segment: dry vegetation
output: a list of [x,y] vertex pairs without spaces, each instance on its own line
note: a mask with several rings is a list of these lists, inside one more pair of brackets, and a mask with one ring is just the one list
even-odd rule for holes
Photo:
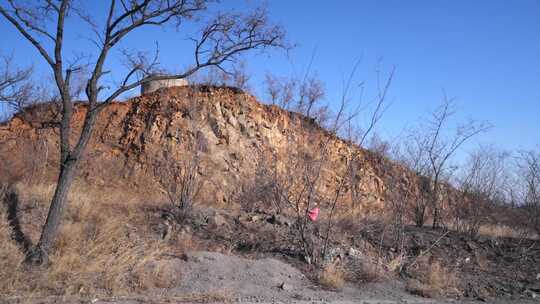
[[332,289],[339,290],[344,287],[345,281],[345,273],[336,263],[332,263],[325,266],[322,270],[319,275],[319,283],[324,286]]
[[[148,237],[146,220],[142,208],[147,207],[125,193],[117,192],[104,193],[95,189],[88,189],[78,184],[70,197],[70,207],[66,213],[60,234],[51,257],[53,262],[48,268],[28,272],[23,263],[24,255],[11,238],[11,232],[6,217],[6,210],[2,210],[0,231],[1,255],[0,292],[3,296],[16,295],[93,295],[100,294],[109,295],[127,294],[135,290],[139,291],[154,287],[167,287],[179,277],[160,267],[164,246],[162,242]],[[53,187],[48,185],[34,186],[19,184],[15,187],[22,195],[19,210],[25,210],[22,219],[24,231],[34,242],[39,234],[39,228],[45,215],[46,205],[52,194]]]
[[444,266],[438,261],[430,261],[427,259],[420,259],[418,263],[416,271],[417,275],[415,279],[409,279],[407,282],[407,289],[412,293],[427,297],[432,297],[452,296],[459,295],[459,292],[457,288],[457,282],[458,280],[456,274],[450,269]]
[[478,235],[487,237],[492,238],[503,238],[526,239],[538,239],[538,234],[525,227],[515,226],[514,228],[504,224],[484,224],[479,227],[478,231]]

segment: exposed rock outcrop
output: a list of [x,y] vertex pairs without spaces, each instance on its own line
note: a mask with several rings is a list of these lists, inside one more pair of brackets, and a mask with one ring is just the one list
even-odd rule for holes
[[[322,184],[330,194],[337,184],[336,170],[343,169],[345,156],[360,152],[361,158],[355,184],[362,194],[361,203],[369,210],[381,208],[389,177],[400,184],[391,187],[401,187],[412,193],[417,193],[418,178],[408,170],[385,159],[333,136],[306,117],[258,102],[255,97],[231,88],[187,87],[175,87],[161,90],[123,102],[112,103],[101,113],[90,144],[81,165],[80,178],[102,186],[128,186],[139,191],[153,188],[156,175],[172,159],[181,159],[196,139],[204,146],[201,172],[207,181],[204,188],[203,199],[211,203],[230,203],[235,194],[240,191],[246,180],[253,179],[259,154],[270,151],[283,166],[290,156],[291,143],[313,151],[319,148],[322,142],[329,140],[330,147],[328,157],[330,166],[324,170]],[[43,181],[55,179],[58,155],[58,147],[55,106],[46,104],[29,108],[0,127],[0,169],[5,176]],[[87,107],[82,103],[77,105],[73,120],[75,130],[80,129]]]

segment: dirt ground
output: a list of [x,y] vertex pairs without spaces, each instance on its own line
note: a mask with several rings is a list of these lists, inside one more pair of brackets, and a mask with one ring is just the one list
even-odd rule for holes
[[[321,285],[317,280],[317,270],[306,262],[296,246],[291,232],[294,227],[294,219],[258,211],[227,210],[208,208],[201,208],[182,218],[163,208],[145,210],[151,215],[145,224],[152,233],[147,237],[160,238],[170,249],[184,247],[189,243],[191,249],[177,252],[171,250],[159,259],[147,264],[149,273],[160,273],[166,287],[148,289],[141,293],[120,297],[92,296],[47,297],[33,298],[29,295],[0,299],[0,304],[25,303],[31,304],[44,303],[116,303],[120,304],[143,303],[346,303],[431,303],[435,304],[452,303],[540,303],[540,245],[538,240],[482,237],[475,239],[450,231],[440,231],[423,228],[407,227],[403,233],[403,250],[410,267],[399,272],[387,270],[376,278],[365,276],[364,259],[375,251],[381,253],[381,257],[389,261],[397,254],[394,240],[386,235],[384,228],[376,224],[342,225],[340,235],[333,242],[334,258],[339,258],[341,265],[346,271],[345,285],[335,290]],[[421,267],[414,267],[433,260],[440,261],[457,279],[456,292],[430,298],[411,293],[408,282],[420,279]],[[145,239],[134,231],[129,237],[138,242]]]
[[[70,297],[66,298],[57,297],[35,299],[29,298],[13,298],[0,300],[0,303],[81,303],[104,304],[181,303],[324,303],[340,304],[345,303],[383,304],[404,303],[432,304],[455,303],[474,303],[474,301],[450,299],[429,299],[417,297],[406,293],[400,283],[395,281],[390,281],[366,284],[362,288],[348,283],[341,291],[331,291],[323,289],[316,285],[301,272],[288,264],[272,258],[253,260],[212,252],[191,252],[178,257],[170,256],[163,265],[172,271],[182,272],[182,278],[178,284],[170,289],[162,290],[156,289],[143,296],[108,298],[87,298],[83,299]],[[486,301],[490,303],[539,303],[532,300],[509,300],[499,299]]]
[[[462,296],[474,299],[486,299],[494,297],[528,297],[540,294],[540,241],[536,239],[491,237],[482,236],[474,238],[453,231],[433,230],[429,228],[405,227],[400,242],[405,260],[416,262],[401,274],[401,279],[415,278],[415,266],[423,262],[438,261],[456,276],[458,288]],[[213,210],[197,216],[189,223],[184,224],[182,231],[188,230],[203,243],[203,247],[216,251],[229,252],[249,258],[274,257],[292,264],[309,276],[310,269],[306,268],[291,236],[292,219],[258,212],[234,214]],[[340,258],[345,267],[352,268],[358,267],[358,259],[375,251],[389,260],[399,255],[396,242],[381,223],[369,223],[340,227],[341,231],[332,244],[336,257]],[[363,283],[370,280],[363,277],[361,273],[353,273],[352,281]],[[209,219],[215,222],[217,217],[219,224],[199,225]],[[357,257],[350,253],[359,252]]]
[[404,232],[403,249],[411,261],[422,255],[416,262],[438,260],[456,276],[456,293],[430,299],[413,295],[407,286],[408,282],[417,278],[417,270],[412,266],[397,277],[382,276],[376,279],[365,279],[358,269],[358,256],[352,256],[349,252],[366,252],[376,247],[390,257],[394,253],[392,238],[380,238],[384,233],[378,225],[362,225],[348,228],[354,237],[346,233],[332,244],[344,266],[350,268],[345,286],[339,291],[325,289],[316,282],[314,269],[306,265],[291,239],[291,228],[294,222],[291,218],[279,217],[259,211],[247,212],[232,212],[216,209],[206,209],[192,214],[189,220],[180,223],[173,229],[177,235],[188,234],[203,248],[215,252],[197,252],[184,254],[169,261],[173,266],[182,270],[182,281],[173,288],[162,293],[179,297],[190,294],[222,297],[223,301],[250,303],[470,303],[478,302],[497,303],[539,303],[540,245],[537,240],[481,237],[473,239],[452,231],[436,231],[426,228],[407,227]]

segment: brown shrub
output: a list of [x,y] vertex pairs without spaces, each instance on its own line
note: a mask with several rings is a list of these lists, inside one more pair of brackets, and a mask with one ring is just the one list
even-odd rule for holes
[[430,298],[452,295],[459,294],[457,287],[456,289],[457,279],[456,273],[449,268],[444,266],[438,261],[434,261],[428,262],[427,259],[422,259],[418,261],[419,270],[414,273],[414,278],[408,280],[406,289],[411,293],[426,297],[432,297]]
[[451,271],[447,268],[441,265],[439,262],[435,261],[435,262],[431,263],[428,270],[428,284],[433,288],[443,294],[448,291],[453,291],[454,288],[457,281],[455,273]]
[[374,282],[378,281],[384,276],[384,272],[379,261],[365,261],[361,263],[360,264],[359,269],[357,269],[357,278],[361,281],[365,283],[370,282]]
[[345,281],[345,274],[343,270],[339,266],[334,263],[332,263],[325,266],[320,273],[318,279],[320,284],[327,288],[338,290],[342,289],[344,285]]

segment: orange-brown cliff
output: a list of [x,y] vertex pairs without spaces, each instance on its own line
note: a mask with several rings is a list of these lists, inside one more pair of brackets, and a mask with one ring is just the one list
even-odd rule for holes
[[[290,160],[291,150],[301,147],[307,151],[317,151],[323,142],[329,142],[328,166],[323,172],[321,185],[331,194],[338,182],[336,172],[343,168],[347,154],[360,153],[360,165],[354,180],[356,184],[347,188],[357,187],[362,195],[358,204],[369,210],[382,208],[387,188],[404,189],[414,195],[418,190],[418,178],[409,170],[373,153],[361,150],[357,147],[331,135],[312,121],[298,114],[260,103],[251,95],[228,88],[175,87],[162,90],[123,102],[111,103],[100,115],[93,136],[80,167],[79,178],[107,189],[122,187],[137,191],[155,191],[161,168],[170,164],[171,160],[181,159],[184,151],[189,150],[195,137],[204,141],[205,148],[202,152],[202,173],[206,181],[201,200],[207,203],[233,204],[236,196],[249,179],[253,179],[261,153],[271,152],[275,156],[276,162],[285,167]],[[58,160],[58,129],[55,124],[57,120],[55,105],[43,104],[27,109],[0,126],[0,172],[4,179],[22,179],[33,182],[52,182],[56,176]],[[81,127],[86,109],[85,104],[78,104],[72,122],[76,130]]]

